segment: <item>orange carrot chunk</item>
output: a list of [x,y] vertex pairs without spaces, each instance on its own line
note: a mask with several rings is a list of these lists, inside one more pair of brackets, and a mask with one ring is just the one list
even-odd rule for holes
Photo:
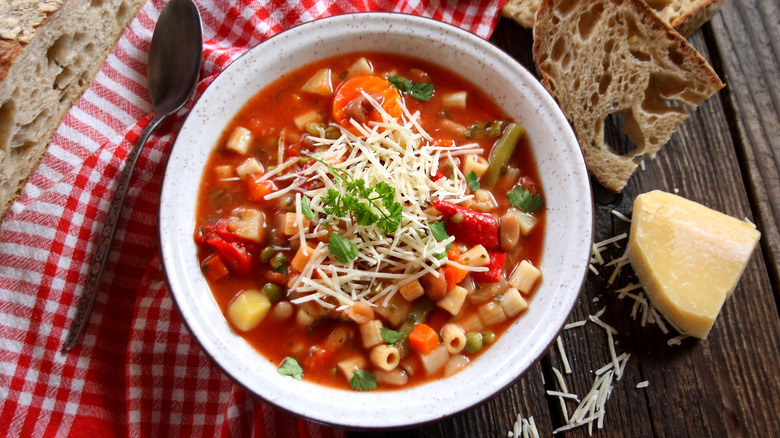
[[251,176],[246,180],[249,201],[262,202],[265,196],[278,190],[278,189],[272,180],[260,180],[261,175]]
[[201,269],[205,276],[211,281],[215,281],[226,276],[229,272],[227,267],[218,254],[213,254],[203,261],[201,265]]
[[377,101],[385,112],[395,119],[400,119],[402,114],[402,97],[398,90],[383,77],[371,75],[353,77],[347,80],[338,88],[334,97],[332,108],[332,115],[335,122],[356,134],[358,133],[349,120],[353,119],[360,124],[366,124],[370,122],[382,122],[382,116],[363,95],[363,91]]
[[409,340],[411,348],[420,354],[424,355],[429,353],[439,344],[439,337],[436,331],[425,323],[419,323],[414,328],[409,335]]
[[452,289],[457,285],[468,275],[468,271],[459,267],[451,265],[445,265],[443,268],[448,290]]

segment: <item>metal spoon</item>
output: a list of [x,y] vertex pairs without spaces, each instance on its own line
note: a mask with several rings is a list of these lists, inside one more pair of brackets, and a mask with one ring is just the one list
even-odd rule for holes
[[160,123],[170,115],[180,109],[193,95],[198,79],[202,56],[202,26],[199,12],[193,0],[170,0],[163,9],[154,30],[150,46],[147,67],[147,73],[150,95],[154,110],[154,117],[143,131],[130,152],[100,234],[97,248],[88,273],[85,291],[79,302],[78,308],[63,349],[66,352],[76,345],[87,324],[99,291],[102,276],[111,247],[125,198],[136,162],[149,136]]

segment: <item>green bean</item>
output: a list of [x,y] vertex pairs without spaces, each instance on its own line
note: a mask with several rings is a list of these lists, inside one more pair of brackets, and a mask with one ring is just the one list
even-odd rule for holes
[[509,123],[504,130],[501,136],[496,142],[490,154],[488,161],[488,169],[481,179],[481,183],[484,188],[491,188],[497,181],[503,169],[507,164],[518,142],[525,132],[524,128],[514,123]]
[[470,354],[474,354],[481,350],[483,343],[483,337],[481,333],[477,332],[468,332],[466,335],[466,340],[465,351]]
[[271,257],[274,255],[275,251],[273,247],[271,246],[265,246],[260,253],[260,260],[265,263],[270,261]]
[[272,283],[266,283],[262,289],[262,293],[272,302],[278,301],[283,298],[283,292],[282,287],[276,284]]
[[402,358],[406,357],[410,348],[409,343],[409,335],[414,328],[419,323],[424,322],[435,303],[427,297],[423,296],[416,300],[414,307],[409,314],[404,322],[399,326],[397,330],[402,336],[394,345],[399,351]]

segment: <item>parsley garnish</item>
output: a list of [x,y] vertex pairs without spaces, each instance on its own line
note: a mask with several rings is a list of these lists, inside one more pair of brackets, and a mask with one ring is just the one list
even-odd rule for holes
[[326,165],[332,175],[342,181],[340,190],[332,189],[322,198],[323,208],[326,213],[339,217],[345,217],[351,212],[354,216],[357,223],[364,226],[376,224],[383,233],[394,233],[400,225],[403,211],[402,205],[395,201],[395,189],[383,180],[372,187],[367,187],[364,179],[354,179],[348,172],[335,168],[321,159],[313,157]]
[[292,377],[297,380],[302,380],[303,374],[303,370],[297,361],[293,358],[288,356],[282,362],[278,369],[278,373],[284,376],[288,376]]
[[402,338],[403,336],[402,334],[394,330],[388,328],[382,327],[380,330],[380,334],[382,339],[389,344],[393,344]]
[[329,251],[336,257],[339,262],[344,263],[349,263],[357,258],[359,252],[356,245],[346,238],[337,233],[331,232],[330,239],[328,246]]
[[474,171],[470,171],[468,175],[466,175],[466,181],[468,186],[471,191],[475,191],[479,189],[480,188],[480,184],[478,180],[478,178]]
[[311,220],[315,220],[318,216],[311,210],[311,201],[309,197],[304,195],[301,199],[301,210],[304,215]]
[[520,185],[518,185],[511,191],[508,194],[510,204],[526,212],[534,212],[540,210],[544,206],[541,194],[532,195],[531,192]]
[[[441,221],[430,223],[429,227],[434,238],[438,241],[442,241],[447,239],[450,237],[447,232],[445,223]],[[452,244],[448,244],[446,248],[452,251]],[[436,254],[433,255],[441,260],[441,258]]]
[[274,271],[287,275],[288,273],[286,262],[287,261],[286,257],[282,256],[279,257],[271,261],[271,265]]
[[366,370],[359,369],[354,372],[353,376],[350,381],[350,384],[352,388],[357,390],[364,391],[376,389],[377,383],[375,376],[371,372]]
[[417,99],[427,101],[432,98],[434,90],[434,85],[431,83],[418,83],[416,84],[407,78],[395,76],[389,76],[387,79],[390,83],[404,93],[409,95]]

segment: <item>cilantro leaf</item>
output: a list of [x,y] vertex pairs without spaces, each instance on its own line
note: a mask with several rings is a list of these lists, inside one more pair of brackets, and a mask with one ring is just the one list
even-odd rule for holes
[[470,171],[468,175],[466,175],[466,181],[468,186],[471,191],[475,191],[479,189],[480,188],[480,184],[477,176],[474,171]]
[[434,85],[431,83],[414,83],[407,78],[395,76],[390,76],[386,79],[402,92],[416,99],[427,101],[432,98],[434,91]]
[[331,232],[330,239],[328,246],[329,251],[336,257],[339,262],[344,263],[349,263],[357,258],[359,252],[356,245],[346,238],[337,233]]
[[516,185],[512,191],[508,192],[509,201],[511,205],[529,213],[537,211],[544,207],[544,204],[541,195],[542,194],[532,195],[531,192],[520,185]]
[[380,334],[383,340],[389,344],[393,344],[402,338],[404,338],[402,334],[394,330],[388,328],[382,327],[380,330]]
[[288,273],[286,262],[287,260],[285,256],[281,256],[271,261],[271,265],[274,271],[287,275]]
[[354,389],[362,391],[372,390],[377,388],[377,382],[375,376],[371,372],[366,370],[359,369],[354,372],[353,376],[350,381],[350,386]]
[[302,212],[305,216],[311,220],[315,220],[318,216],[311,210],[311,201],[309,197],[304,195],[301,199],[301,208]]
[[288,376],[292,377],[297,380],[302,380],[303,374],[303,370],[297,361],[293,358],[288,356],[282,362],[278,369],[278,373],[284,376]]

